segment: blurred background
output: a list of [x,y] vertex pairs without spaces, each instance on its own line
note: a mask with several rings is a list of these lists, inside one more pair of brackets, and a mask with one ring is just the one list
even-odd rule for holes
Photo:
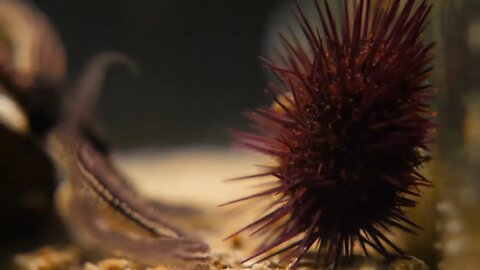
[[165,0],[159,1],[142,0],[72,1],[39,1],[34,2],[50,19],[57,29],[66,46],[69,78],[74,78],[81,70],[85,62],[96,53],[105,50],[122,51],[136,61],[142,70],[140,76],[132,76],[124,69],[115,66],[109,71],[98,107],[98,115],[108,130],[107,137],[116,147],[165,146],[169,147],[182,144],[227,144],[229,139],[226,127],[244,127],[246,122],[241,113],[248,108],[258,105],[266,100],[262,91],[265,77],[258,58],[263,53],[262,46],[270,16],[280,0],[216,1]]
[[[268,30],[274,21],[270,15],[285,6],[278,0],[246,1],[134,0],[102,0],[72,1],[41,0],[32,2],[48,19],[65,46],[67,83],[72,84],[81,73],[88,60],[101,51],[119,51],[129,56],[141,69],[141,74],[133,75],[125,67],[113,65],[108,71],[96,110],[106,140],[115,150],[146,149],[175,149],[201,145],[229,146],[231,139],[228,133],[229,128],[245,129],[248,122],[241,113],[253,107],[272,102],[264,95],[263,90],[267,76],[258,57],[266,52],[265,38],[269,35]],[[0,232],[0,268],[10,267],[14,253],[29,251],[47,244],[60,245],[69,242],[53,206],[56,184],[56,171],[36,139],[13,132],[0,124],[0,210],[4,227]],[[161,169],[161,178],[157,173],[151,180],[148,190],[157,189],[160,177],[165,185],[170,185],[166,178],[174,180],[177,187],[181,178],[178,167],[191,155],[187,152],[176,157],[162,158],[160,164],[154,160],[151,167]],[[244,171],[238,169],[237,159],[234,163],[235,169],[224,168],[226,157],[222,156],[223,165],[215,156],[209,164],[202,163],[195,176],[182,177],[197,181],[204,171],[208,174],[212,169],[204,168],[218,163],[227,174],[202,177],[220,181],[231,176],[232,172],[244,175]],[[27,43],[31,34],[16,23],[31,20],[22,15],[15,18],[7,8],[1,16],[13,21],[11,27],[21,29],[16,46],[25,43],[21,36],[24,30]],[[210,155],[203,152],[197,154],[196,160],[204,159]],[[250,166],[251,159],[243,158],[242,164]],[[189,188],[182,198],[193,192],[194,188]],[[227,199],[213,201],[213,207]]]

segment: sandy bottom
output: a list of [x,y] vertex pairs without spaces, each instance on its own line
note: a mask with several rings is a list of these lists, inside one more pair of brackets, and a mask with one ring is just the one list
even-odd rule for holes
[[[185,221],[184,226],[202,238],[210,245],[212,257],[210,262],[187,267],[194,269],[250,269],[255,270],[284,269],[288,268],[288,261],[282,265],[276,263],[276,259],[255,265],[240,265],[240,261],[251,253],[260,240],[244,234],[226,241],[222,239],[259,217],[265,205],[265,201],[252,201],[231,206],[217,207],[221,204],[251,194],[260,189],[259,184],[268,183],[269,179],[262,179],[234,182],[226,182],[227,179],[259,173],[261,169],[257,165],[268,165],[271,161],[261,156],[231,149],[217,148],[191,148],[172,151],[138,151],[116,154],[114,159],[120,169],[140,192],[149,198],[172,204],[194,206],[204,213],[201,217]],[[59,250],[47,247],[28,254],[20,254],[14,259],[18,269],[40,270],[57,269],[83,269],[88,270],[103,269],[107,270],[124,269],[186,269],[169,266],[145,267],[125,258],[110,258],[89,262],[80,261],[80,251],[76,246]],[[395,261],[387,265],[378,260],[360,258],[338,269],[362,269],[366,270],[385,269],[427,269],[426,265],[416,259]],[[314,269],[314,267],[306,265],[298,269]]]

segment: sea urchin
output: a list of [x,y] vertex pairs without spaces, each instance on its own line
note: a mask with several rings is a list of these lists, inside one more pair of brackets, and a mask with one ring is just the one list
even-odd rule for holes
[[[323,254],[325,266],[337,262],[340,256],[352,257],[355,246],[361,247],[366,255],[369,248],[389,257],[389,249],[402,254],[403,252],[383,233],[393,227],[411,233],[417,226],[406,217],[404,210],[415,206],[419,186],[426,186],[431,183],[419,173],[420,166],[428,159],[428,146],[433,128],[433,113],[428,104],[434,89],[426,81],[433,69],[429,66],[433,44],[424,41],[422,35],[431,6],[426,0],[401,0],[380,1],[366,0],[344,1],[337,10],[330,8],[329,0],[317,0],[315,4],[318,14],[318,28],[308,20],[297,3],[296,8],[297,20],[307,43],[303,45],[293,33],[291,41],[281,35],[284,48],[281,64],[265,59],[266,66],[279,78],[266,89],[274,100],[274,106],[258,108],[247,116],[254,122],[256,133],[236,132],[240,145],[273,157],[276,163],[261,174],[242,178],[274,176],[276,184],[264,191],[232,202],[261,197],[274,197],[270,212],[239,231],[252,230],[254,235],[265,234],[265,242],[248,260],[261,257],[260,261],[281,253],[282,259],[295,258],[292,267],[296,266],[305,253],[316,243],[319,256]],[[343,22],[338,25],[334,18],[335,13]]]

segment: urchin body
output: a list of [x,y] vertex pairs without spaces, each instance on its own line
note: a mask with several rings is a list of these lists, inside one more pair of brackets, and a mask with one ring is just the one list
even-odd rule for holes
[[291,41],[282,36],[284,48],[283,63],[265,62],[279,80],[268,87],[267,91],[273,97],[275,104],[273,108],[262,107],[249,114],[255,125],[256,133],[237,132],[241,146],[272,156],[277,164],[259,176],[274,176],[278,181],[270,189],[246,198],[274,196],[273,210],[242,230],[251,229],[256,234],[267,234],[267,241],[249,260],[270,251],[274,254],[283,254],[283,258],[295,257],[294,267],[311,246],[318,242],[318,252],[325,254],[325,263],[335,262],[340,255],[352,256],[354,245],[359,244],[366,251],[368,246],[388,257],[387,246],[402,253],[381,231],[391,227],[410,232],[416,225],[407,219],[403,209],[415,206],[414,196],[419,196],[418,187],[430,183],[417,171],[428,158],[428,144],[433,127],[432,113],[428,104],[433,88],[424,81],[430,76],[430,52],[433,45],[423,41],[421,34],[431,7],[426,1],[406,0],[403,6],[396,0],[383,7],[370,0],[346,1],[340,11],[343,23],[339,24],[334,20],[328,0],[315,2],[319,16],[318,27],[307,20],[298,7],[298,21],[309,45],[303,47],[294,36]]

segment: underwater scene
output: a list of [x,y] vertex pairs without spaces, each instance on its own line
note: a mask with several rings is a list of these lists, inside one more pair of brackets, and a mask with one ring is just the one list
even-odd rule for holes
[[288,269],[311,270],[475,270],[480,269],[480,0],[263,0],[259,1],[181,0],[0,0],[0,222],[0,269],[33,270],[279,270]]

